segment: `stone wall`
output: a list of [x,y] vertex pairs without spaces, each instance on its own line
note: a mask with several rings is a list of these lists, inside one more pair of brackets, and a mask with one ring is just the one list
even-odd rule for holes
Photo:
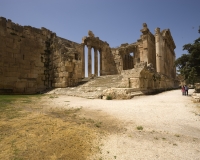
[[170,78],[166,76],[156,72],[152,65],[147,65],[147,63],[139,63],[134,66],[136,67],[130,70],[123,70],[121,74],[123,76],[121,84],[120,83],[119,88],[131,88],[136,90],[137,91],[142,91],[145,93],[143,94],[149,93],[158,92],[171,89],[176,88],[178,87],[177,80],[175,79]]
[[63,87],[74,86],[78,84],[81,80],[82,76],[82,67],[81,56],[79,52],[75,49],[79,47],[79,44],[59,37],[55,37],[52,41],[50,46],[50,50],[52,53],[52,59],[53,79],[53,87]]
[[45,61],[41,61],[41,56],[46,49],[46,43],[47,37],[51,37],[52,33],[44,28],[40,29],[35,28],[28,26],[21,26],[12,22],[11,20],[7,20],[0,16],[0,42],[1,40],[0,47],[0,71],[1,69],[0,78],[0,92],[23,93],[34,93],[43,90],[48,87],[48,83],[45,75],[44,74],[45,67],[44,65]]
[[[173,88],[177,87],[176,72],[175,65],[174,67],[175,55],[174,50],[176,46],[175,45],[169,29],[166,29],[160,32],[160,28],[156,28],[155,32],[155,36],[150,32],[145,22],[141,31],[142,35],[140,37],[137,42],[130,44],[126,43],[117,48],[112,48],[112,54],[114,55],[117,69],[119,73],[123,76],[122,82],[120,87],[129,88],[133,88],[147,91],[148,90],[153,90],[160,89],[158,90]],[[128,63],[130,62],[124,59],[124,55],[130,54],[132,52],[134,53],[133,60],[133,67],[128,70],[124,70],[124,63]]]
[[171,78],[175,78],[176,76],[176,71],[174,63],[175,61],[175,54],[174,49],[176,48],[175,44],[173,40],[169,29],[166,29],[162,31],[160,31],[160,28],[156,28],[155,30],[156,46],[156,60],[157,72],[165,75]]
[[[51,31],[43,27],[40,29],[29,26],[21,26],[0,16],[0,93],[32,94],[33,93],[43,92],[48,89],[60,87],[66,87],[75,86],[79,84],[85,76],[85,52],[84,48],[88,46],[88,76],[91,77],[95,75],[97,76],[99,71],[101,76],[108,75],[121,74],[123,79],[120,87],[144,90],[161,89],[173,88],[176,74],[174,65],[175,57],[174,48],[175,50],[175,45],[169,29],[161,31],[158,27],[154,36],[149,30],[146,23],[143,24],[143,28],[141,30],[142,35],[138,41],[130,44],[126,43],[123,44],[119,47],[111,49],[108,43],[99,39],[99,37],[95,37],[92,31],[88,31],[88,36],[83,37],[81,44],[76,43],[59,37]],[[92,65],[91,50],[94,49],[94,75],[92,75]],[[100,62],[100,68],[98,68],[98,58]]]
[[0,82],[0,93],[32,94],[33,93],[42,92],[47,89],[54,87],[61,87],[74,86],[80,81],[82,72],[80,53],[77,51],[80,45],[76,43],[56,36],[56,34],[45,28],[40,29],[29,26],[21,26],[14,23],[10,20],[0,17]]

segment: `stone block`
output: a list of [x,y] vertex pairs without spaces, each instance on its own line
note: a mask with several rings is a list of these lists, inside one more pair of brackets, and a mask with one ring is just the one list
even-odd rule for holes
[[130,87],[133,88],[139,88],[140,84],[139,78],[130,78]]
[[61,88],[62,87],[62,83],[55,83],[55,87],[57,88]]
[[33,82],[29,81],[27,87],[32,88],[34,87],[35,89],[37,87],[36,80],[35,82],[31,81]]
[[7,77],[19,77],[20,73],[18,72],[6,72],[5,75]]
[[15,93],[24,93],[25,92],[25,88],[14,88],[13,91]]
[[63,73],[61,71],[59,74],[59,77],[63,77]]
[[33,94],[36,93],[36,88],[29,88],[29,87],[25,89],[25,92],[29,94]]
[[66,69],[65,68],[61,66],[60,69],[61,73],[62,72]]
[[41,93],[47,88],[43,86],[42,86],[38,86],[35,91],[37,93]]
[[39,57],[35,62],[35,66],[38,67],[44,67],[44,63],[39,61]]
[[71,66],[66,66],[65,69],[67,72],[73,72],[74,68]]
[[27,86],[27,81],[17,81],[15,85],[16,88],[26,88]]
[[38,74],[34,73],[28,73],[27,76],[27,78],[37,78],[38,76]]
[[6,46],[6,47],[11,48],[13,47],[13,40],[14,42],[13,38],[7,38],[9,37],[5,38]]
[[41,80],[45,80],[46,79],[44,74],[43,76],[42,74],[41,79]]
[[65,81],[61,83],[61,87],[64,88],[67,86],[67,82]]
[[200,93],[200,83],[195,83],[195,89],[196,93]]

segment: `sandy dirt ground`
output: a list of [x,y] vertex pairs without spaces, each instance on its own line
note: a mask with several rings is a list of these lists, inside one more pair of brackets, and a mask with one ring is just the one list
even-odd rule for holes
[[[81,116],[94,119],[99,122],[99,123],[106,134],[101,137],[100,152],[87,159],[104,160],[112,160],[116,159],[123,160],[152,160],[156,159],[163,160],[200,160],[200,103],[193,103],[190,96],[182,96],[180,90],[174,90],[165,92],[155,95],[134,97],[133,99],[127,100],[111,100],[91,99],[87,99],[76,97],[71,97],[62,95],[58,95],[58,98],[49,99],[47,103],[51,104],[51,106],[66,108],[82,108],[80,115]],[[189,90],[190,95],[195,90]]]

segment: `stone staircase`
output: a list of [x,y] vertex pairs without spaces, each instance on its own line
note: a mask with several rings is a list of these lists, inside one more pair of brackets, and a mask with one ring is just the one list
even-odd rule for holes
[[102,98],[101,97],[103,90],[110,88],[117,88],[120,83],[121,83],[122,77],[121,75],[106,75],[108,76],[104,76],[96,77],[92,79],[86,78],[82,80],[82,82],[83,84],[76,87],[58,88],[51,91],[46,94],[60,94],[64,95],[81,97],[94,99],[98,98]]

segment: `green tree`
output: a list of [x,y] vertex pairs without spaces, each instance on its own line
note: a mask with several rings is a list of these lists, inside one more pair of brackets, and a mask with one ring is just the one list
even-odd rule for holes
[[[178,72],[183,76],[184,76],[186,83],[190,83],[193,84],[200,79],[200,37],[194,41],[194,43],[185,44],[183,47],[183,50],[187,50],[189,52],[186,54],[184,54],[175,61],[175,64],[178,69]],[[200,34],[200,27],[198,31]]]

